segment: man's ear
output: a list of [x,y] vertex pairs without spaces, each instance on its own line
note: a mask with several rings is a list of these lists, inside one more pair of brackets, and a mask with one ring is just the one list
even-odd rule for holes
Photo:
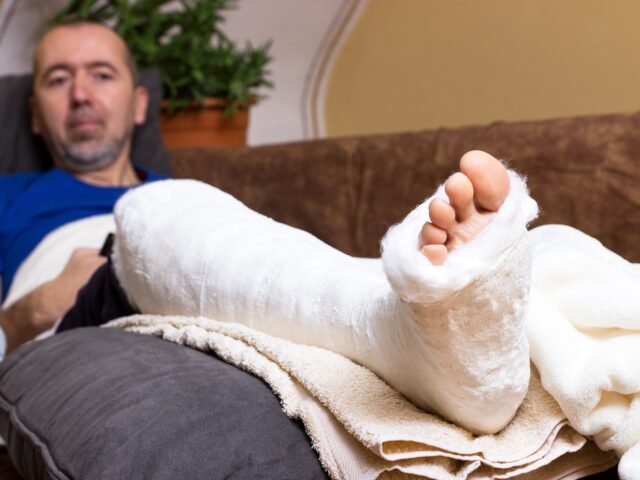
[[134,121],[136,125],[141,125],[145,122],[146,118],[149,99],[148,90],[143,86],[136,86],[134,93]]
[[37,102],[34,96],[29,97],[29,107],[31,114],[31,129],[34,134],[38,135],[42,135],[42,127],[40,119],[39,110]]

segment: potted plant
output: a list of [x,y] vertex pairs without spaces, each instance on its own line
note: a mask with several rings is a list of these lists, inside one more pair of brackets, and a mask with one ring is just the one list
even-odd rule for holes
[[127,42],[138,67],[143,68],[153,67],[160,71],[164,94],[162,122],[163,138],[169,148],[189,146],[236,145],[245,143],[249,107],[263,97],[259,92],[265,87],[272,87],[267,66],[271,60],[269,53],[270,42],[254,48],[248,41],[245,48],[240,48],[221,29],[225,13],[236,5],[236,0],[104,0],[72,0],[54,17],[54,23],[77,19],[96,20],[112,26]]

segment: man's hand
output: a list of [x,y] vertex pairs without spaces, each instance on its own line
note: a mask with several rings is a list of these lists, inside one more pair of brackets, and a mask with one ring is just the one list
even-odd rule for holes
[[42,316],[54,320],[50,325],[46,326],[43,330],[50,328],[53,323],[59,318],[63,316],[75,303],[78,291],[86,284],[93,274],[107,259],[99,254],[99,249],[80,248],[75,250],[61,273],[53,280],[43,285],[44,289],[42,300],[39,310]]
[[79,248],[74,251],[62,272],[57,277],[35,289],[5,310],[0,312],[0,324],[7,338],[7,354],[18,346],[32,339],[40,333],[52,327],[75,303],[78,291],[85,285],[96,270],[106,262],[106,258],[99,255],[99,249]]

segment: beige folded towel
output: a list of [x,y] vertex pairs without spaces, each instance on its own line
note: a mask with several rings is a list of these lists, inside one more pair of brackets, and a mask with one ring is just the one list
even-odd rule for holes
[[538,376],[534,372],[526,399],[511,423],[497,435],[476,436],[438,417],[421,411],[370,371],[344,357],[324,349],[292,343],[237,324],[223,323],[203,318],[138,315],[110,322],[108,326],[154,335],[204,351],[212,351],[226,361],[264,379],[280,398],[286,414],[303,422],[324,467],[332,479],[350,479],[405,478],[409,475],[437,480],[462,479],[575,479],[605,470],[616,464],[617,460],[613,454],[601,451],[570,427],[557,404],[541,387]]

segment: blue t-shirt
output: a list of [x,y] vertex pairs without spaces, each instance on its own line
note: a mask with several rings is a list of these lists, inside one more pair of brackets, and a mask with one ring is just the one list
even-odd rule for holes
[[[55,167],[44,173],[28,173],[0,176],[0,275],[2,279],[2,299],[6,296],[12,280],[19,266],[46,235],[62,225],[84,218],[96,215],[111,213],[116,202],[130,187],[100,187],[83,182],[64,170]],[[143,183],[166,178],[149,171],[136,167],[138,175]]]

